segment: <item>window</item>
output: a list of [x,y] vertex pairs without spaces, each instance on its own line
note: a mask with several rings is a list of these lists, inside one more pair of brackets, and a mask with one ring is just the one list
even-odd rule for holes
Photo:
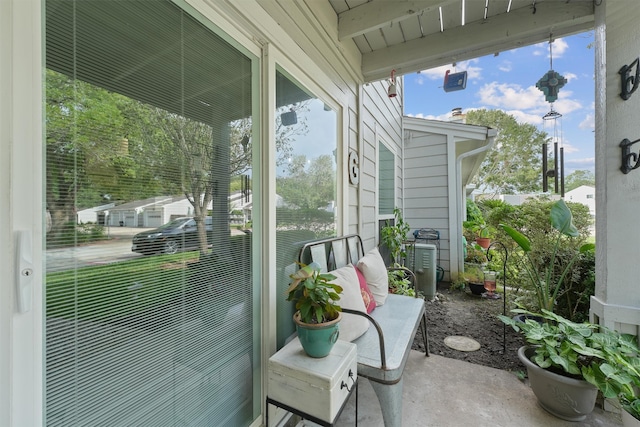
[[252,194],[252,142],[259,133],[252,124],[258,61],[170,1],[88,1],[46,0],[46,197],[48,228],[46,239],[46,421],[47,426],[106,425],[174,426],[179,425],[249,425],[260,415],[259,296],[252,273],[252,238],[249,220],[231,226],[230,211],[250,219]]
[[384,143],[378,142],[379,152],[378,175],[378,189],[379,193],[378,198],[378,214],[381,216],[392,216],[395,205],[395,156],[393,152],[388,149]]
[[592,199],[594,198],[594,194],[587,194],[586,197],[588,199]]
[[[297,269],[296,261],[300,242],[336,235],[337,223],[336,207],[337,189],[336,151],[337,147],[337,115],[330,107],[304,89],[283,71],[278,70],[276,80],[276,165],[276,239],[278,281],[276,295],[284,295],[290,281],[289,275]],[[293,305],[283,298],[277,298],[277,346],[281,349],[287,337],[295,331],[292,317],[294,312]]]

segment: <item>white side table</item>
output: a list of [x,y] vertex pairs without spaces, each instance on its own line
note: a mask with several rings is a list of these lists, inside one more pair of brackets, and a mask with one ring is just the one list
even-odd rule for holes
[[329,355],[323,358],[313,358],[305,354],[298,339],[296,337],[268,360],[268,383],[267,396],[266,423],[268,427],[268,405],[271,404],[296,414],[303,418],[323,426],[333,426],[344,407],[351,393],[356,389],[356,426],[357,424],[357,348],[353,343],[338,340]]

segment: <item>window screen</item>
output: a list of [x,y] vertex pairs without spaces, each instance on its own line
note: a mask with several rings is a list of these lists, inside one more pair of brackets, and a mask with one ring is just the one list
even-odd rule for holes
[[249,425],[260,413],[259,388],[257,288],[252,273],[252,142],[258,133],[252,124],[256,61],[191,15],[167,1],[46,1],[46,215],[46,424],[50,426],[103,426]]
[[287,337],[294,333],[293,314],[293,305],[284,298],[289,282],[289,275],[297,269],[296,261],[301,242],[336,235],[336,169],[337,128],[335,111],[305,90],[284,72],[278,71],[276,83],[276,165],[276,234],[278,282],[277,289],[277,334],[278,348],[283,346]]

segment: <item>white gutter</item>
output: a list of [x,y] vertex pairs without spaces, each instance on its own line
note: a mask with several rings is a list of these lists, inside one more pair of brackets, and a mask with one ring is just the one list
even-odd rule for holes
[[[487,151],[492,148],[497,132],[495,129],[487,129],[487,139],[489,142],[483,146],[461,154],[456,158],[456,178],[457,188],[456,192],[458,195],[462,188],[461,167],[462,161],[465,159]],[[462,230],[461,220],[457,220],[455,229],[452,229],[454,235],[450,236],[450,245],[451,255],[457,257],[457,260],[451,260],[450,270],[453,270],[452,266],[457,265],[457,269],[456,273],[463,271],[463,262],[464,264],[463,249],[461,244]],[[457,197],[456,204],[457,219],[463,218],[463,197]]]

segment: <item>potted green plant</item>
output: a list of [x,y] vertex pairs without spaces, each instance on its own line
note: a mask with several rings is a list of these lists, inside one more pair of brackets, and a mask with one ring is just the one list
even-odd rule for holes
[[[591,243],[584,244],[579,249],[568,261],[563,263],[559,272],[555,270],[560,263],[559,250],[565,238],[578,237],[579,233],[573,222],[572,213],[564,201],[560,199],[552,205],[550,213],[550,222],[553,228],[558,231],[549,259],[541,266],[534,262],[530,254],[532,247],[530,240],[523,234],[517,230],[504,224],[499,225],[524,252],[524,258],[525,262],[521,264],[535,292],[538,309],[553,311],[560,290],[572,267],[580,254],[593,249],[595,245]],[[540,267],[544,271],[539,271]]]
[[476,243],[485,250],[488,249],[491,243],[491,238],[493,234],[493,230],[489,225],[480,226],[475,230],[477,234],[476,237]]
[[627,334],[614,335],[616,339],[611,341],[616,345],[607,345],[603,347],[604,357],[604,363],[593,366],[593,371],[585,375],[585,379],[598,388],[605,398],[617,399],[622,409],[622,419],[624,427],[640,427],[640,352],[636,336]]
[[391,265],[404,265],[404,260],[406,257],[405,247],[404,245],[407,240],[407,236],[410,230],[410,226],[403,219],[400,209],[396,207],[393,212],[395,219],[393,226],[388,219],[383,227],[381,228],[380,235],[380,240],[388,248],[391,259]]
[[465,282],[472,294],[476,295],[480,295],[485,292],[484,285],[484,276],[482,267],[478,265],[465,264],[464,272],[460,274],[462,278]]
[[[605,388],[607,376],[611,371],[608,367],[607,361],[616,354],[630,355],[637,350],[632,338],[588,322],[580,323],[572,322],[548,310],[542,310],[540,314],[521,309],[516,309],[511,312],[532,316],[540,316],[544,321],[538,322],[528,318],[522,321],[502,315],[498,316],[500,320],[522,334],[529,345],[521,347],[518,351],[519,358],[526,367],[531,388],[543,408],[557,417],[571,421],[578,421],[583,419],[594,409],[598,388]],[[608,394],[615,394],[624,387],[612,387]]]
[[492,236],[495,234],[495,230],[490,226],[482,219],[477,219],[473,220],[463,221],[463,227],[470,233],[469,237],[472,237],[479,246],[486,250],[490,245]]
[[464,261],[466,264],[485,265],[488,263],[487,255],[484,249],[480,245],[475,242],[466,245],[466,253]]
[[399,265],[393,267],[388,269],[387,273],[389,282],[389,292],[394,294],[405,295],[415,297],[416,293],[415,289],[411,285],[411,280],[408,278],[411,273],[409,269]]
[[339,323],[341,319],[341,307],[335,303],[340,299],[340,294],[343,290],[341,286],[330,281],[337,279],[335,275],[328,273],[320,273],[320,267],[317,263],[313,262],[308,265],[300,264],[301,269],[290,275],[292,281],[287,291],[287,301],[295,302],[296,311],[293,318],[302,347],[309,356],[319,358],[328,356],[339,335]]

